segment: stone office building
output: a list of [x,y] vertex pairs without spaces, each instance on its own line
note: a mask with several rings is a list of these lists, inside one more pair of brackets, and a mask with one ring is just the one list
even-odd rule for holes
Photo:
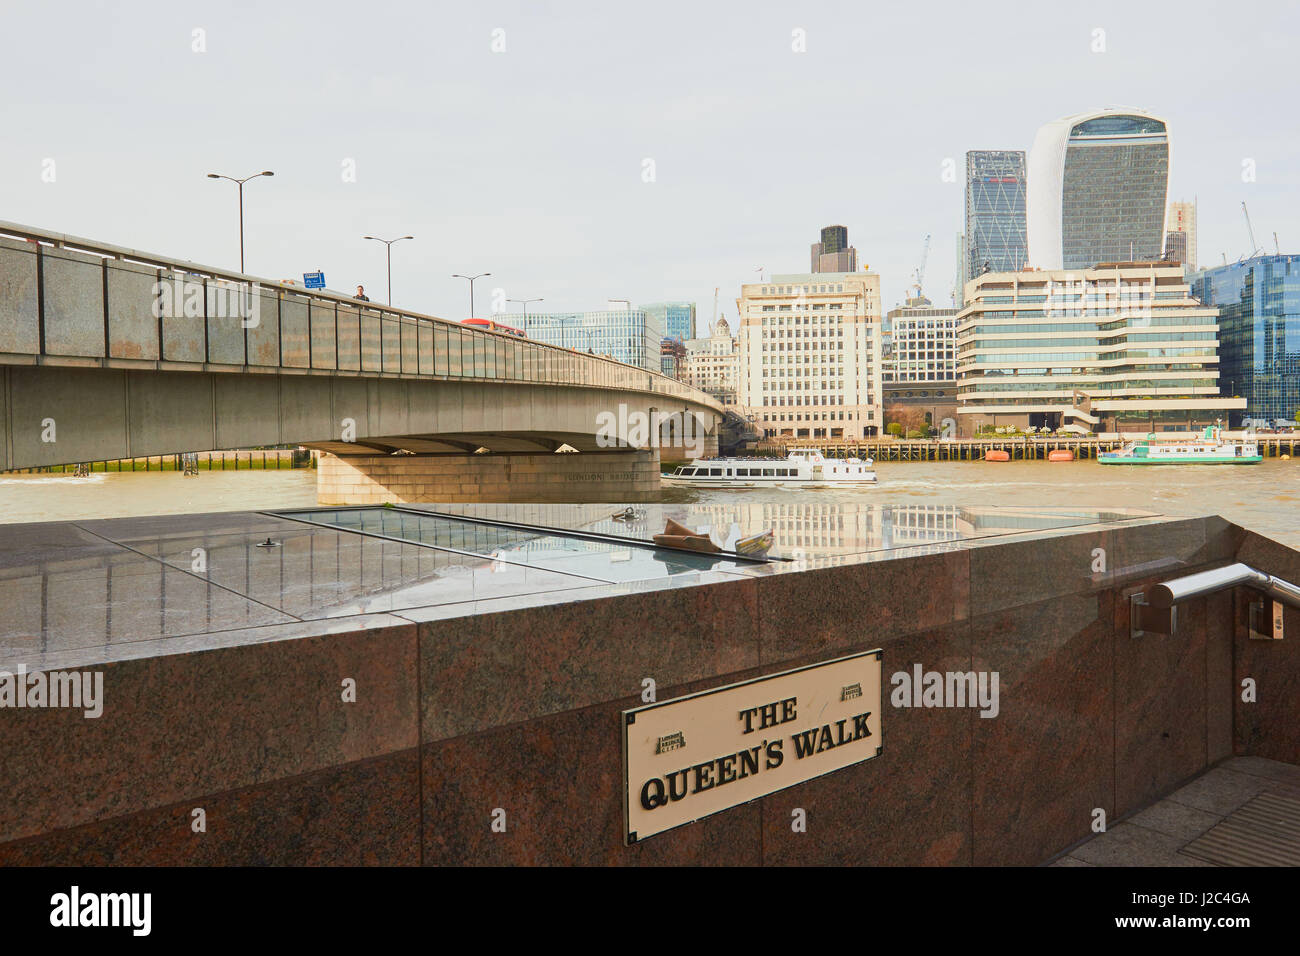
[[737,303],[740,312],[738,402],[767,438],[858,438],[876,435],[881,429],[882,319],[879,276],[873,273],[809,273],[772,276],[771,281],[744,285]]
[[887,420],[892,406],[916,408],[935,428],[940,428],[945,419],[956,419],[956,340],[955,333],[957,309],[936,307],[928,298],[915,297],[887,313],[882,373],[883,402]]

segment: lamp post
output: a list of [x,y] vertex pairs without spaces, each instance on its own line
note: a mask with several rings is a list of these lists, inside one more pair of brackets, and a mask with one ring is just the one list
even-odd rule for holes
[[452,275],[453,278],[463,278],[468,280],[470,284],[470,293],[471,303],[470,318],[474,318],[474,299],[473,284],[475,279],[491,275],[491,273],[483,273],[472,276],[468,276],[457,274]]
[[363,239],[383,242],[386,246],[387,260],[387,273],[388,287],[387,304],[392,305],[391,284],[391,246],[394,242],[415,238],[409,235],[388,240],[372,236],[364,236]]
[[243,187],[246,182],[262,176],[271,177],[274,173],[268,170],[240,179],[220,174],[211,173],[207,174],[207,178],[214,179],[226,179],[236,183],[238,187],[239,199],[240,246],[240,272],[244,273],[244,239],[243,216]]
[[524,327],[520,331],[525,333],[527,332],[526,323],[526,308],[528,303],[544,301],[544,298],[538,297],[537,298],[521,299],[507,299],[508,302],[517,302],[521,304],[523,309],[523,323]]

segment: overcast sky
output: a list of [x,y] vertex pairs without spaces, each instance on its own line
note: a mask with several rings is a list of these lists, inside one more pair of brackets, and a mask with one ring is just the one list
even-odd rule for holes
[[[702,325],[719,286],[722,314],[734,319],[740,285],[766,272],[803,272],[821,225],[845,223],[862,262],[881,274],[886,309],[902,300],[928,233],[933,235],[925,291],[947,305],[964,210],[961,177],[966,149],[1029,147],[1038,125],[1085,109],[1114,104],[1146,108],[1168,120],[1173,141],[1171,198],[1199,198],[1201,264],[1215,264],[1250,251],[1240,202],[1247,201],[1259,245],[1300,252],[1300,155],[1294,75],[1300,19],[1296,2],[1070,3],[866,2],[745,2],[307,3],[0,3],[5,79],[0,91],[0,218],[227,268],[239,265],[236,186],[204,175],[276,172],[245,187],[248,271],[279,280],[321,268],[336,291],[363,283],[376,301],[384,298],[384,247],[361,236],[416,236],[393,247],[396,304],[457,319],[468,314],[467,284],[450,274],[492,272],[476,284],[478,314],[489,314],[494,288],[513,298],[545,297],[529,310],[601,309],[608,299],[697,301]],[[943,181],[944,159],[955,161],[956,182]],[[1256,182],[1242,182],[1244,160],[1254,161]]]

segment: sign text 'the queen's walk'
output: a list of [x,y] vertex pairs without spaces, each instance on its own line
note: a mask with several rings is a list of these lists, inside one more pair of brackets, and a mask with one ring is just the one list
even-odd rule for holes
[[878,755],[881,751],[881,651],[874,650],[637,708],[623,712],[625,785],[624,792],[625,839],[628,844]]

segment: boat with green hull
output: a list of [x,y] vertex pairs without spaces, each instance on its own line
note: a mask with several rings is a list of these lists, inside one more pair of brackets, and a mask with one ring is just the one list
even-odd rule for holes
[[1257,443],[1247,440],[1225,439],[1221,427],[1209,426],[1199,438],[1159,440],[1153,432],[1142,439],[1129,443],[1117,452],[1102,453],[1097,459],[1098,463],[1110,465],[1159,465],[1256,464],[1262,461]]

